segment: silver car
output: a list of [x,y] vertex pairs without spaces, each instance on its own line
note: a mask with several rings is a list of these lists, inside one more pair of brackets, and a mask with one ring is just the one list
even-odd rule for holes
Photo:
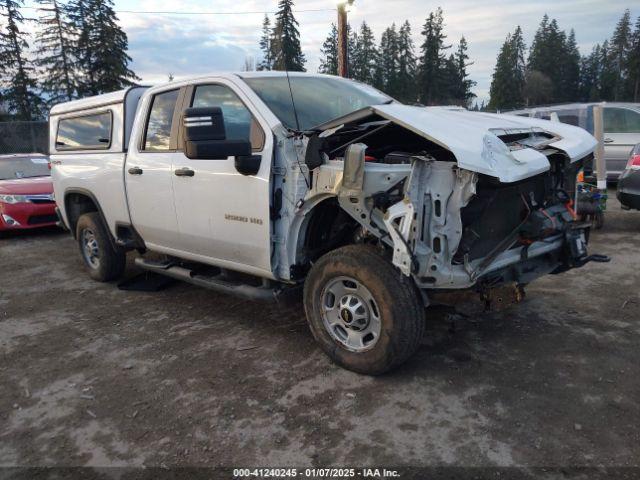
[[604,126],[605,158],[607,169],[607,180],[616,182],[626,166],[630,151],[640,140],[640,103],[628,103],[606,102],[604,103],[580,103],[539,107],[509,112],[509,114],[553,120],[581,127],[594,134],[593,107],[601,104],[604,108]]

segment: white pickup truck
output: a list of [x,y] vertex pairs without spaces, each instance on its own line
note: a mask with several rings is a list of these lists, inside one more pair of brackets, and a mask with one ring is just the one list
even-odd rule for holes
[[209,288],[254,299],[273,300],[304,285],[304,302],[310,329],[322,348],[338,364],[361,373],[380,374],[402,363],[417,349],[423,336],[430,294],[437,291],[471,289],[483,294],[498,285],[513,284],[520,288],[541,275],[561,272],[599,258],[587,255],[588,227],[578,223],[572,207],[577,173],[591,158],[597,142],[581,128],[537,119],[469,112],[458,108],[405,106],[365,84],[320,74],[248,73],[203,76],[149,88],[141,87],[57,105],[50,112],[50,158],[59,218],[75,237],[91,277],[102,282],[122,277],[126,251],[137,250],[139,267]]

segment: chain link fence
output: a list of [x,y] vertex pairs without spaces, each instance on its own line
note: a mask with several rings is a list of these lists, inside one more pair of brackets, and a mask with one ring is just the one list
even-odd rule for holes
[[0,154],[27,153],[48,153],[48,121],[16,121],[14,122],[0,122]]

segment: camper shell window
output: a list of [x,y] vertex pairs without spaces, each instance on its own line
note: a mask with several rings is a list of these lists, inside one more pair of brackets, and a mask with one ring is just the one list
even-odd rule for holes
[[113,123],[111,110],[105,112],[95,113],[68,118],[64,118],[59,121],[55,144],[56,150],[62,151],[79,150],[108,150],[111,145],[111,139]]

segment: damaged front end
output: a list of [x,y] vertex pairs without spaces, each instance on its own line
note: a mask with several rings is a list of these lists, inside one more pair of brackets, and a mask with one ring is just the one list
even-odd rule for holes
[[[465,112],[390,105],[334,122],[307,138],[306,159],[313,183],[305,199],[313,205],[313,198],[335,196],[342,210],[358,223],[363,233],[387,245],[392,252],[392,262],[404,275],[412,276],[421,289],[462,289],[475,287],[481,290],[506,283],[525,284],[542,275],[579,267],[592,260],[606,261],[605,257],[587,256],[589,225],[578,223],[573,208],[576,189],[576,177],[584,162],[591,159],[594,146],[593,138],[560,126],[561,132],[550,132],[536,125],[522,125],[515,120]],[[433,129],[426,128],[435,118],[438,123]]]

